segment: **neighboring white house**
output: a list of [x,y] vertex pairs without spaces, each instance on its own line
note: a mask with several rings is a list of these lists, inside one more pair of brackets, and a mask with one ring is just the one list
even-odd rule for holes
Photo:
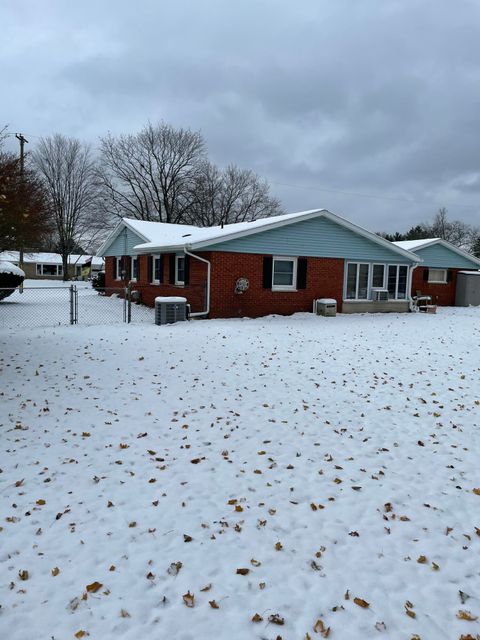
[[[57,253],[35,252],[24,252],[23,267],[27,278],[32,279],[59,279],[63,278],[63,271],[62,256]],[[96,256],[72,254],[68,257],[69,273],[69,278],[79,279],[86,278],[104,269],[104,260]],[[17,265],[19,264],[19,251],[4,251],[0,253],[0,261],[7,261]]]

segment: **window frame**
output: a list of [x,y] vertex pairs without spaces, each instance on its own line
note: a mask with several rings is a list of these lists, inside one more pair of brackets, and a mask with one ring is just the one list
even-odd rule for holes
[[115,280],[119,281],[122,280],[122,265],[123,259],[122,261],[122,256],[115,256],[116,266],[116,275]]
[[[371,268],[371,278],[370,289],[385,289],[385,282],[387,269],[386,268],[386,264],[384,263],[372,263]],[[375,267],[379,267],[379,266],[383,268],[383,273],[382,284],[380,285],[374,285],[373,283]]]
[[[272,291],[278,291],[291,292],[297,291],[297,281],[298,261],[298,257],[288,256],[272,256],[272,285],[271,287]],[[286,262],[288,261],[293,263],[292,280],[292,285],[282,285],[274,284],[275,274],[275,261],[282,262]]]
[[159,271],[161,267],[161,255],[159,254],[152,254],[151,259],[152,257],[152,265],[151,269],[152,271],[151,284],[159,284],[162,282],[162,278],[156,279],[155,276],[155,270],[156,272],[155,264],[158,259],[159,263]]
[[[138,255],[136,256],[131,256],[130,259],[130,281],[133,282],[137,282],[138,280],[139,271],[140,265],[139,261],[139,257]],[[138,271],[137,277],[135,274],[136,269]]]
[[[38,276],[50,278],[51,277],[59,277],[63,276],[63,265],[54,263],[45,263],[36,263],[36,275]],[[44,273],[44,266],[51,267],[55,267],[55,273]]]
[[[428,284],[447,284],[448,282],[448,269],[444,268],[428,268],[428,281],[427,279]],[[444,274],[444,279],[442,280],[436,280],[438,279],[432,280],[430,277],[430,271],[434,271],[438,272],[442,271]]]
[[[175,286],[185,286],[185,255],[175,255]],[[183,260],[183,280],[180,280],[178,276],[179,268],[179,260]]]
[[[346,265],[344,291],[345,301],[362,302],[371,300],[371,283],[373,268],[372,270],[373,263],[365,262],[347,261]],[[360,267],[362,265],[368,265],[367,288],[367,296],[364,298],[358,298],[359,287]],[[356,265],[355,293],[355,297],[351,298],[347,297],[348,273],[349,265]]]
[[[372,301],[372,289],[385,289],[389,292],[388,283],[389,285],[389,272],[391,267],[395,269],[395,292],[392,298],[389,293],[389,301],[407,301],[410,299],[409,286],[410,288],[411,273],[409,265],[404,263],[391,263],[352,261],[346,261],[345,275],[344,280],[344,300],[347,302],[359,302]],[[367,298],[358,298],[359,287],[360,265],[369,265],[368,287]],[[347,298],[348,276],[349,265],[356,265],[356,271],[355,298]],[[373,286],[373,271],[375,266],[384,266],[383,277],[383,287]],[[407,268],[406,279],[405,297],[401,298],[398,297],[399,285],[399,276],[401,267]]]

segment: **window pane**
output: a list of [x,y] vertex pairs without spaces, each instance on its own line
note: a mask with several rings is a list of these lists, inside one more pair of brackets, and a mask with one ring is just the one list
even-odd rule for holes
[[274,264],[273,285],[282,286],[293,286],[294,264],[293,260],[274,260]]
[[397,271],[397,265],[389,265],[388,272],[388,286],[389,298],[396,299],[396,293]]
[[348,264],[347,273],[347,286],[346,299],[356,299],[356,286],[357,268],[357,264]]
[[384,284],[384,265],[373,265],[372,286],[376,288],[383,288]]
[[367,264],[359,264],[359,271],[358,294],[358,299],[368,299],[368,287],[369,265]]
[[399,266],[398,281],[398,296],[397,294],[398,299],[406,299],[407,295],[407,284],[408,266]]
[[42,266],[41,264],[37,264],[36,267],[36,274],[38,275],[42,275]]
[[57,265],[48,265],[44,264],[43,266],[42,264],[43,270],[43,275],[53,276],[57,275]]
[[443,269],[429,269],[428,277],[428,281],[431,282],[439,282],[441,283],[446,282],[446,271]]
[[63,275],[63,265],[59,265],[57,268],[57,275]]
[[177,282],[182,283],[184,282],[184,273],[185,261],[184,257],[178,257],[177,260]]
[[153,273],[154,280],[160,281],[161,277],[160,268],[160,258],[156,257],[158,258],[154,258],[154,275]]

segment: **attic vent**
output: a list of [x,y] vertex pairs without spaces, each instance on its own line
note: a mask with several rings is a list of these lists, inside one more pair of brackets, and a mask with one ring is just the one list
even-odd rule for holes
[[182,237],[187,237],[191,236],[191,233],[186,234],[182,235]]

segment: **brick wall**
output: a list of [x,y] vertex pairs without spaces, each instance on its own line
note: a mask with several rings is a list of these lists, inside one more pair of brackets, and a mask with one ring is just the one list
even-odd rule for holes
[[[184,296],[191,306],[192,312],[202,311],[205,307],[205,288],[207,277],[207,265],[191,257],[189,284],[184,286],[169,284],[169,276],[170,254],[164,254],[163,263],[163,282],[159,284],[153,284],[149,283],[148,260],[148,255],[139,256],[140,266],[140,272],[138,282],[132,282],[132,290],[140,291],[142,303],[153,307],[156,296]],[[122,287],[128,285],[128,279],[124,281],[113,279],[115,258],[108,256],[105,260],[105,287]],[[208,254],[198,254],[203,255],[208,258]]]
[[[342,304],[344,273],[344,259],[307,257],[307,285],[305,289],[289,292],[281,292],[263,288],[263,255],[225,252],[199,253],[203,257],[211,261],[211,318],[242,317],[258,317],[274,313],[287,315],[300,311],[310,311],[314,298],[327,297],[336,299],[339,312]],[[163,264],[163,284],[153,285],[148,282],[148,271],[147,256],[140,256],[140,279],[131,287],[141,292],[143,303],[153,307],[155,296],[185,296],[191,305],[193,312],[205,309],[205,286],[207,275],[207,266],[194,258],[190,258],[190,281],[188,286],[182,287],[169,284],[169,256],[165,254]],[[107,257],[105,266],[106,280],[106,287],[126,286],[126,282],[113,279],[114,267],[114,258]],[[249,279],[249,289],[243,294],[234,293],[236,281],[241,277]]]
[[432,298],[432,303],[441,306],[454,306],[455,302],[456,285],[457,281],[457,276],[459,269],[450,269],[452,277],[450,282],[443,284],[437,284],[429,283],[423,279],[425,270],[428,270],[428,267],[419,266],[413,271],[412,286],[412,296],[415,296],[419,290],[423,295],[430,295]]
[[[343,292],[344,259],[322,258],[307,257],[307,284],[306,289],[289,292],[281,292],[263,288],[263,255],[223,252],[215,252],[211,254],[212,266],[211,311],[210,317],[258,317],[274,313],[286,315],[301,311],[311,311],[314,298],[324,297],[335,298],[340,312]],[[249,289],[243,294],[235,293],[235,282],[242,277],[249,279]]]

